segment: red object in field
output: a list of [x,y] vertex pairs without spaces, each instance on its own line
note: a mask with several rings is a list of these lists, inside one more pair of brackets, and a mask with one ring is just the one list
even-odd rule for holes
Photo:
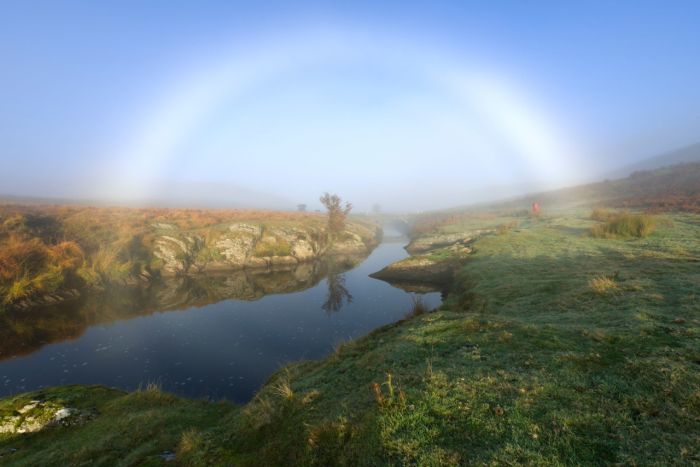
[[532,213],[536,215],[540,214],[540,207],[539,203],[535,202],[533,203],[532,204]]

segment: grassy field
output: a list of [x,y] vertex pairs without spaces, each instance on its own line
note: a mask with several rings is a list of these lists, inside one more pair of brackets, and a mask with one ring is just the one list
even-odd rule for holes
[[[558,464],[689,465],[700,460],[700,215],[668,214],[657,216],[657,228],[645,237],[595,238],[590,231],[599,221],[590,220],[591,210],[574,210],[531,216],[493,215],[493,226],[509,223],[510,227],[479,239],[457,279],[454,290],[439,311],[419,314],[342,346],[325,361],[299,363],[276,373],[253,401],[240,409],[227,404],[184,400],[154,390],[125,394],[97,388],[64,388],[0,401],[0,412],[12,413],[34,399],[57,398],[64,406],[88,408],[96,415],[78,426],[47,428],[37,433],[0,435],[0,460],[20,465],[60,464],[129,465],[164,462],[160,454],[171,451],[179,464],[290,465],[367,465]],[[471,224],[465,215],[459,223],[442,225],[444,231],[485,227],[482,213]]]

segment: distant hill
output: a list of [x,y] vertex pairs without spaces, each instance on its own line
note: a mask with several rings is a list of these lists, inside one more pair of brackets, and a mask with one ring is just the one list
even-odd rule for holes
[[638,170],[628,177],[616,180],[599,182],[551,191],[535,193],[505,201],[490,203],[482,203],[468,207],[463,207],[421,213],[414,218],[413,232],[428,231],[441,225],[459,222],[460,216],[482,215],[486,219],[498,212],[529,212],[533,203],[538,203],[545,213],[554,210],[576,208],[590,209],[599,207],[637,210],[687,212],[700,213],[700,163],[683,163],[654,170]]
[[535,201],[544,207],[609,206],[609,207],[700,212],[700,162],[697,163],[682,163],[653,170],[638,170],[626,178],[589,184],[553,191],[528,195],[508,202],[498,203],[490,207],[527,207]]
[[700,142],[692,145],[661,154],[624,167],[611,173],[608,178],[614,179],[626,177],[637,171],[643,171],[652,170],[681,163],[685,163],[700,162]]

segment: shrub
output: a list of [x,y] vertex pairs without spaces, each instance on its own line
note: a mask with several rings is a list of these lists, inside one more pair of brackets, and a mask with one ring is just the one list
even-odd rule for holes
[[598,212],[598,216],[604,216],[606,220],[590,228],[590,233],[593,237],[602,238],[627,237],[635,237],[640,238],[648,236],[656,227],[656,218],[651,215],[642,213],[638,214],[624,212],[620,213],[611,213],[604,215]]
[[49,249],[37,238],[30,239],[25,241],[13,235],[5,244],[0,252],[0,292],[3,296],[2,300],[3,304],[9,304],[27,297],[34,293],[36,288],[33,280],[45,270],[49,257]]
[[518,226],[518,222],[516,221],[512,221],[510,222],[501,224],[497,227],[496,231],[498,235],[504,235],[510,231]]
[[79,246],[73,242],[63,242],[49,247],[39,238],[24,239],[18,236],[11,236],[5,243],[0,251],[0,292],[3,296],[2,303],[7,305],[39,293],[52,293],[58,290],[68,279],[72,278],[75,272],[83,264],[83,253]]
[[70,241],[66,241],[58,244],[50,249],[50,255],[52,259],[60,269],[73,272],[78,269],[84,262],[84,255],[82,250],[77,243]]
[[342,201],[339,195],[326,193],[320,197],[320,201],[327,210],[328,216],[328,228],[330,233],[334,235],[338,234],[344,230],[345,226],[345,221],[352,208],[352,204],[348,202],[345,203],[345,207],[342,206]]

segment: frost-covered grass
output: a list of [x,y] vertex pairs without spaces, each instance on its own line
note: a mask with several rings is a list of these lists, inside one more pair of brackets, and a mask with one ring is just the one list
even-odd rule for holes
[[[8,435],[0,441],[0,452],[16,451],[0,458],[1,462],[18,465],[67,464],[113,465],[160,464],[163,451],[172,451],[181,465],[370,465],[557,464],[691,465],[700,459],[700,215],[667,214],[667,220],[646,238],[602,239],[590,237],[590,209],[519,217],[518,227],[479,239],[458,275],[451,295],[437,312],[421,313],[343,345],[326,360],[293,364],[272,377],[252,402],[240,408],[223,403],[184,400],[153,389],[129,394],[98,388],[71,387],[45,391],[43,397],[60,398],[62,406],[95,407],[98,416],[81,426],[51,428],[29,435]],[[40,396],[36,393],[0,401],[0,414]],[[468,218],[460,218],[460,229],[471,229]],[[504,222],[499,215],[493,225]]]

